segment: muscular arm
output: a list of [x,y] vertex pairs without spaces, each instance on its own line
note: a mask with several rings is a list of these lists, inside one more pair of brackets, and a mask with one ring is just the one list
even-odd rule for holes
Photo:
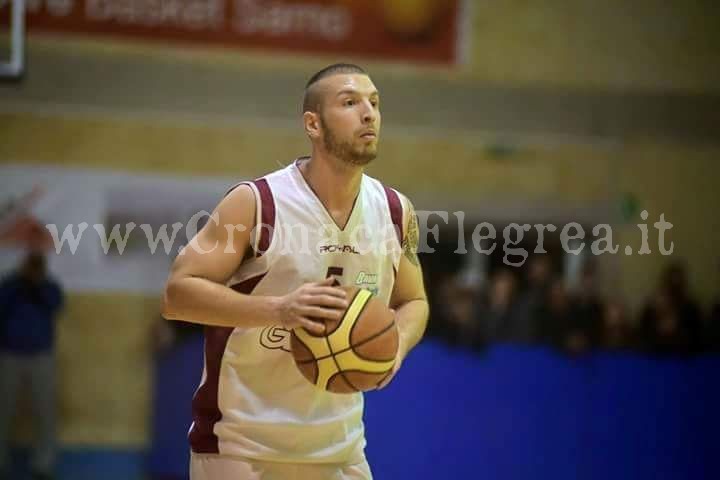
[[269,325],[281,325],[291,328],[301,325],[315,332],[322,332],[323,324],[309,319],[335,319],[347,304],[342,290],[331,288],[328,282],[307,284],[283,296],[262,296],[242,294],[227,287],[226,283],[240,265],[250,249],[251,232],[255,224],[256,199],[250,187],[242,184],[221,201],[206,224],[182,251],[173,264],[164,292],[162,316],[170,320],[181,320],[206,325],[229,327],[259,327]]
[[250,233],[254,226],[256,202],[251,188],[243,185],[237,188],[222,200],[205,225],[176,258],[172,266],[163,297],[163,315],[166,319],[179,320],[208,325],[233,327],[241,325],[250,327],[270,324],[275,320],[272,309],[273,299],[242,295],[224,285],[240,265],[250,246]]
[[391,299],[390,305],[396,312],[396,319],[400,335],[400,360],[404,359],[409,352],[421,340],[428,322],[429,307],[425,290],[421,266],[417,254],[419,233],[416,214],[412,205],[408,202],[408,219],[402,247],[403,251]]

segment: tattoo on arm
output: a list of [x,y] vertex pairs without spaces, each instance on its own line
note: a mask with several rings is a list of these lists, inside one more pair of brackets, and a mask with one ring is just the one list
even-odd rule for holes
[[419,266],[419,260],[417,255],[419,235],[417,217],[413,209],[410,212],[410,217],[407,234],[405,235],[402,246],[403,252],[406,258],[415,266]]

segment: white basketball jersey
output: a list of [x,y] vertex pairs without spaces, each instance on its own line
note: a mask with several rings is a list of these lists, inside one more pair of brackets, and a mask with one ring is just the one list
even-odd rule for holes
[[[205,362],[202,382],[193,400],[193,421],[189,436],[193,451],[274,461],[300,463],[336,463],[360,461],[365,444],[363,422],[363,394],[333,394],[316,387],[303,377],[295,365],[290,350],[290,332],[278,326],[262,328],[237,328],[205,327]],[[334,275],[342,285],[353,285],[369,289],[388,304],[402,252],[403,198],[373,178],[363,175],[359,194],[345,228],[340,229],[305,180],[296,163],[248,184],[254,189],[257,202],[257,218],[264,226],[253,235],[253,258],[243,263],[227,285],[238,291],[255,295],[284,295],[304,284]]]

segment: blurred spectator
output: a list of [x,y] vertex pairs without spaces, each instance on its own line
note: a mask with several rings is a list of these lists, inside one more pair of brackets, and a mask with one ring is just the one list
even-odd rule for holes
[[680,354],[689,353],[692,349],[692,344],[690,331],[683,323],[683,318],[677,305],[674,301],[671,293],[666,288],[659,288],[652,297],[650,304],[646,307],[641,320],[641,326],[642,340],[646,349],[653,353],[671,353]]
[[711,350],[716,352],[720,351],[720,299],[718,299],[712,307],[708,322],[708,328],[707,343],[710,349]]
[[583,264],[578,287],[571,300],[571,328],[583,334],[588,342],[594,345],[598,343],[598,336],[600,331],[603,318],[603,300],[599,292],[598,285],[596,264],[593,260]]
[[617,300],[610,300],[604,305],[601,326],[597,340],[597,346],[606,349],[616,350],[633,348],[635,345],[632,325],[629,320],[626,308],[623,303]]
[[452,276],[451,272],[439,271],[432,276],[425,273],[426,277],[426,285],[432,285],[428,290],[430,310],[430,320],[427,327],[426,335],[438,338],[443,338],[448,328],[447,323],[447,299],[443,290],[442,286],[452,281]]
[[539,340],[541,335],[540,327],[542,314],[546,309],[547,294],[552,278],[552,267],[550,259],[547,255],[532,256],[529,262],[527,282],[528,282],[527,290],[518,297],[515,314],[509,318],[510,322],[507,329],[507,339],[514,342],[529,343]]
[[24,381],[29,381],[31,404],[33,409],[36,434],[31,466],[35,479],[52,479],[56,452],[55,437],[55,360],[54,356],[55,318],[62,304],[63,296],[59,285],[47,275],[45,258],[41,254],[31,253],[25,258],[18,271],[13,273],[0,284],[0,476],[7,479],[10,471],[9,437],[15,413],[19,390]]
[[702,333],[703,323],[701,309],[691,293],[689,292],[687,271],[684,263],[678,262],[669,264],[662,274],[661,282],[663,286],[669,294],[678,314],[682,329],[688,337],[691,350],[699,350],[702,343]]
[[504,268],[499,270],[492,276],[485,296],[478,306],[477,316],[483,344],[506,341],[510,339],[509,327],[516,323],[512,316],[516,314],[516,309],[514,304],[516,289],[516,282],[515,275],[509,270]]
[[441,303],[438,305],[437,312],[440,321],[444,323],[445,329],[441,334],[450,344],[469,348],[479,348],[482,344],[482,340],[479,323],[475,314],[476,308],[477,286],[460,282],[457,275],[453,275],[439,286]]
[[708,349],[720,352],[720,295],[712,308],[706,323],[702,319],[699,307],[689,292],[686,269],[682,263],[672,263],[662,272],[656,288],[641,311],[637,323],[626,305],[618,299],[605,301],[600,293],[596,264],[593,258],[582,267],[575,291],[568,292],[563,281],[554,276],[549,255],[536,255],[529,260],[527,274],[527,289],[520,291],[518,278],[513,270],[500,266],[491,276],[482,294],[473,299],[478,287],[471,285],[463,285],[462,276],[455,273],[435,273],[427,278],[431,300],[431,320],[427,335],[444,338],[454,344],[483,348],[497,342],[535,343],[544,342],[570,353],[580,353],[592,348],[617,349],[639,349],[660,354],[686,354]]
[[700,309],[689,293],[686,269],[682,263],[675,262],[669,265],[662,273],[659,286],[642,312],[640,323],[642,339],[647,349],[656,353],[689,353],[695,351],[699,351],[702,343],[702,321]]
[[[707,325],[706,344],[711,351],[720,352],[720,291],[718,291],[718,295],[716,298],[714,303],[711,307]],[[720,274],[720,263],[718,266],[718,274]]]
[[574,315],[569,295],[562,279],[555,279],[548,290],[546,305],[540,317],[541,327],[540,334],[543,341],[572,354],[578,354],[590,349],[590,335],[586,325]]

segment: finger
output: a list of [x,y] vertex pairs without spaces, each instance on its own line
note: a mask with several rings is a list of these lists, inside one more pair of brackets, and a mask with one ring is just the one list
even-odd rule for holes
[[321,335],[325,333],[326,329],[324,324],[320,322],[314,321],[304,317],[299,317],[299,322],[301,326],[312,333],[316,334]]
[[319,320],[337,320],[341,319],[344,314],[344,311],[339,309],[333,309],[316,306],[305,306],[300,309],[299,313],[304,317],[313,317]]
[[333,285],[336,280],[334,276],[330,276],[319,282],[315,282],[316,285],[321,286],[329,286]]
[[317,286],[308,292],[315,295],[327,295],[336,297],[341,298],[347,298],[347,293],[343,289],[335,287],[321,286]]
[[335,296],[324,294],[321,295],[313,295],[307,299],[307,304],[314,306],[320,306],[330,308],[336,308],[344,310],[349,306],[349,302],[346,299]]

